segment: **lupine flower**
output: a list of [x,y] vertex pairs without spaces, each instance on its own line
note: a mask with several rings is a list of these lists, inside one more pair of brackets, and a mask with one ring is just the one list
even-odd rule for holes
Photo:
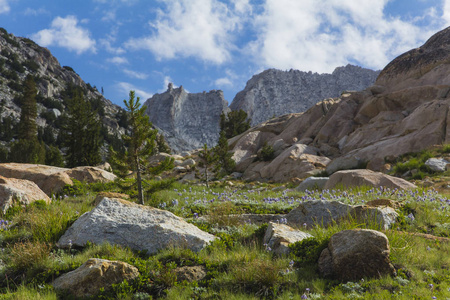
[[304,293],[301,297],[301,299],[308,299],[308,296],[305,294]]

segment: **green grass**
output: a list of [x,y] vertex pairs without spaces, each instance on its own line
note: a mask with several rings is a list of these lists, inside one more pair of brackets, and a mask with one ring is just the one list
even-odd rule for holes
[[[109,190],[120,192],[120,187],[113,185],[77,186],[77,191],[83,191],[83,195],[63,197],[47,205],[40,202],[24,208],[13,208],[2,218],[11,221],[12,226],[0,231],[0,241],[3,249],[0,253],[0,299],[64,299],[68,296],[55,291],[51,286],[52,280],[64,273],[74,270],[90,258],[95,257],[127,262],[137,267],[142,275],[133,282],[115,285],[112,290],[99,293],[99,299],[218,299],[300,299],[304,293],[310,299],[430,299],[434,296],[440,299],[450,298],[450,244],[404,233],[427,233],[446,238],[450,227],[449,200],[432,190],[419,190],[409,192],[377,189],[365,187],[345,190],[297,192],[281,189],[274,185],[260,184],[253,186],[235,182],[233,187],[215,183],[208,189],[203,186],[192,186],[175,183],[171,188],[154,193],[151,198],[146,199],[147,204],[169,210],[221,238],[197,253],[181,248],[169,248],[150,256],[120,246],[90,244],[82,249],[58,249],[55,244],[64,231],[83,213],[93,208],[94,191]],[[390,241],[391,251],[390,257],[398,271],[397,277],[386,277],[355,282],[340,282],[321,278],[318,271],[317,257],[332,235],[342,230],[358,228],[377,228],[375,223],[364,224],[351,219],[325,228],[318,225],[307,230],[315,238],[292,245],[293,252],[288,256],[278,257],[261,245],[265,227],[255,224],[241,224],[235,219],[235,214],[287,212],[303,201],[318,199],[337,200],[351,204],[363,204],[371,199],[387,198],[404,203],[397,227],[385,232]],[[177,267],[200,265],[206,269],[207,276],[198,282],[179,282],[173,270]]]

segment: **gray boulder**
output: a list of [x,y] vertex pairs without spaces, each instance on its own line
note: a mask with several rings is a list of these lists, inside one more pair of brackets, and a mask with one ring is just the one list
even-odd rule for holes
[[446,167],[450,162],[449,162],[443,158],[429,158],[425,163],[425,165],[429,167],[432,171],[439,172],[444,172],[446,171]]
[[106,290],[110,289],[113,284],[117,284],[122,282],[125,280],[130,281],[139,276],[139,272],[137,268],[126,263],[118,261],[112,261],[96,258],[91,258],[78,268],[59,277],[52,283],[53,287],[58,290],[63,290],[77,297],[88,297],[96,295],[100,290],[102,288]]
[[170,247],[185,247],[194,251],[199,251],[216,238],[216,237],[199,229],[195,226],[186,222],[181,218],[167,211],[140,205],[120,199],[112,198],[104,198],[93,210],[82,215],[64,234],[57,243],[58,247],[66,248],[72,246],[84,246],[89,241],[93,243],[99,244],[107,242],[124,246],[137,250],[147,250],[150,255],[162,249]]
[[331,175],[324,188],[327,189],[334,189],[337,185],[341,185],[345,188],[351,187],[366,186],[377,187],[375,188],[384,187],[394,189],[396,188],[406,190],[413,189],[417,188],[417,186],[403,179],[377,172],[365,169],[360,169],[356,170],[349,170],[339,171]]
[[286,255],[290,252],[289,248],[289,244],[294,243],[313,236],[309,234],[292,228],[286,225],[270,222],[265,234],[263,241],[264,244],[272,250],[274,254],[281,255]]
[[352,209],[353,206],[342,203],[338,201],[316,200],[317,201],[309,201],[302,203],[297,207],[287,214],[286,217],[288,224],[295,224],[298,226],[302,226],[311,227],[315,225],[325,226],[325,227],[333,224],[333,222],[337,222],[341,219],[348,216]]
[[298,191],[312,190],[319,189],[323,189],[325,185],[329,178],[330,177],[308,177],[302,182],[300,184],[296,189]]
[[399,215],[393,208],[386,206],[373,207],[369,206],[354,206],[342,203],[338,201],[317,200],[313,201],[308,201],[301,204],[286,215],[287,222],[292,225],[307,227],[318,225],[326,227],[339,222],[344,219],[352,218],[359,222],[371,224],[376,224],[381,229],[389,229],[396,221]]
[[378,278],[384,275],[395,275],[395,270],[389,259],[390,248],[388,239],[385,234],[373,230],[364,229],[360,230],[348,230],[342,231],[332,236],[326,249],[321,254],[319,261],[319,270],[324,277],[333,277],[342,281],[358,281],[366,277],[374,277]]

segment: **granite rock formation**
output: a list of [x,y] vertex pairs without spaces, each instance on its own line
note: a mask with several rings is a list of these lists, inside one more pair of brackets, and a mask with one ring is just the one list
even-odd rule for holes
[[338,97],[343,91],[358,91],[366,88],[374,83],[379,72],[351,65],[343,67],[339,67],[334,70],[332,74],[321,74],[309,72],[304,72],[296,70],[284,71],[274,69],[270,69],[254,76],[247,82],[245,89],[237,94],[230,106],[231,110],[237,110],[241,109],[246,111],[251,120],[251,125],[254,126],[270,119],[275,116],[279,116],[290,113],[297,113],[305,111],[318,102],[331,97]]
[[[250,160],[265,143],[274,146],[282,140],[287,146],[301,144],[318,149],[316,154],[333,159],[328,165],[334,165],[333,170],[354,168],[360,163],[375,171],[381,170],[386,160],[390,160],[409,152],[418,152],[432,146],[450,142],[450,125],[448,116],[450,112],[450,27],[430,38],[422,47],[408,52],[393,60],[380,74],[375,85],[363,91],[345,93],[338,98],[324,100],[303,113],[285,115],[261,124],[230,140],[230,147],[241,155],[235,155],[236,165],[244,165],[246,170],[240,170],[244,175],[244,179],[262,179],[260,162]],[[273,180],[273,176],[265,174],[264,178]],[[318,171],[324,168],[320,165]],[[338,159],[339,164],[333,162]]]
[[167,91],[161,94],[156,94],[145,102],[147,109],[146,113],[148,114],[153,125],[161,131],[172,150],[179,152],[201,148],[205,143],[210,147],[215,146],[219,138],[220,126],[220,113],[228,111],[227,103],[224,98],[222,91],[214,90],[209,92],[197,93],[188,93],[182,86],[178,88],[173,88],[173,84],[169,84]]

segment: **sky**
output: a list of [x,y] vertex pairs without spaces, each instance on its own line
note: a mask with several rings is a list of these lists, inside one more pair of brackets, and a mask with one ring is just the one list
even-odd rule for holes
[[337,67],[352,64],[376,70],[381,69],[394,58],[410,49],[418,47],[436,32],[450,26],[450,0],[75,0],[0,0],[0,26],[17,36],[30,38],[38,44],[49,49],[62,66],[71,66],[84,81],[104,91],[104,96],[116,104],[123,106],[123,100],[128,98],[129,91],[133,90],[144,101],[154,94],[166,91],[169,82],[192,93],[214,90],[223,90],[226,100],[231,103],[237,92],[241,91],[252,76],[270,68],[330,73]]

